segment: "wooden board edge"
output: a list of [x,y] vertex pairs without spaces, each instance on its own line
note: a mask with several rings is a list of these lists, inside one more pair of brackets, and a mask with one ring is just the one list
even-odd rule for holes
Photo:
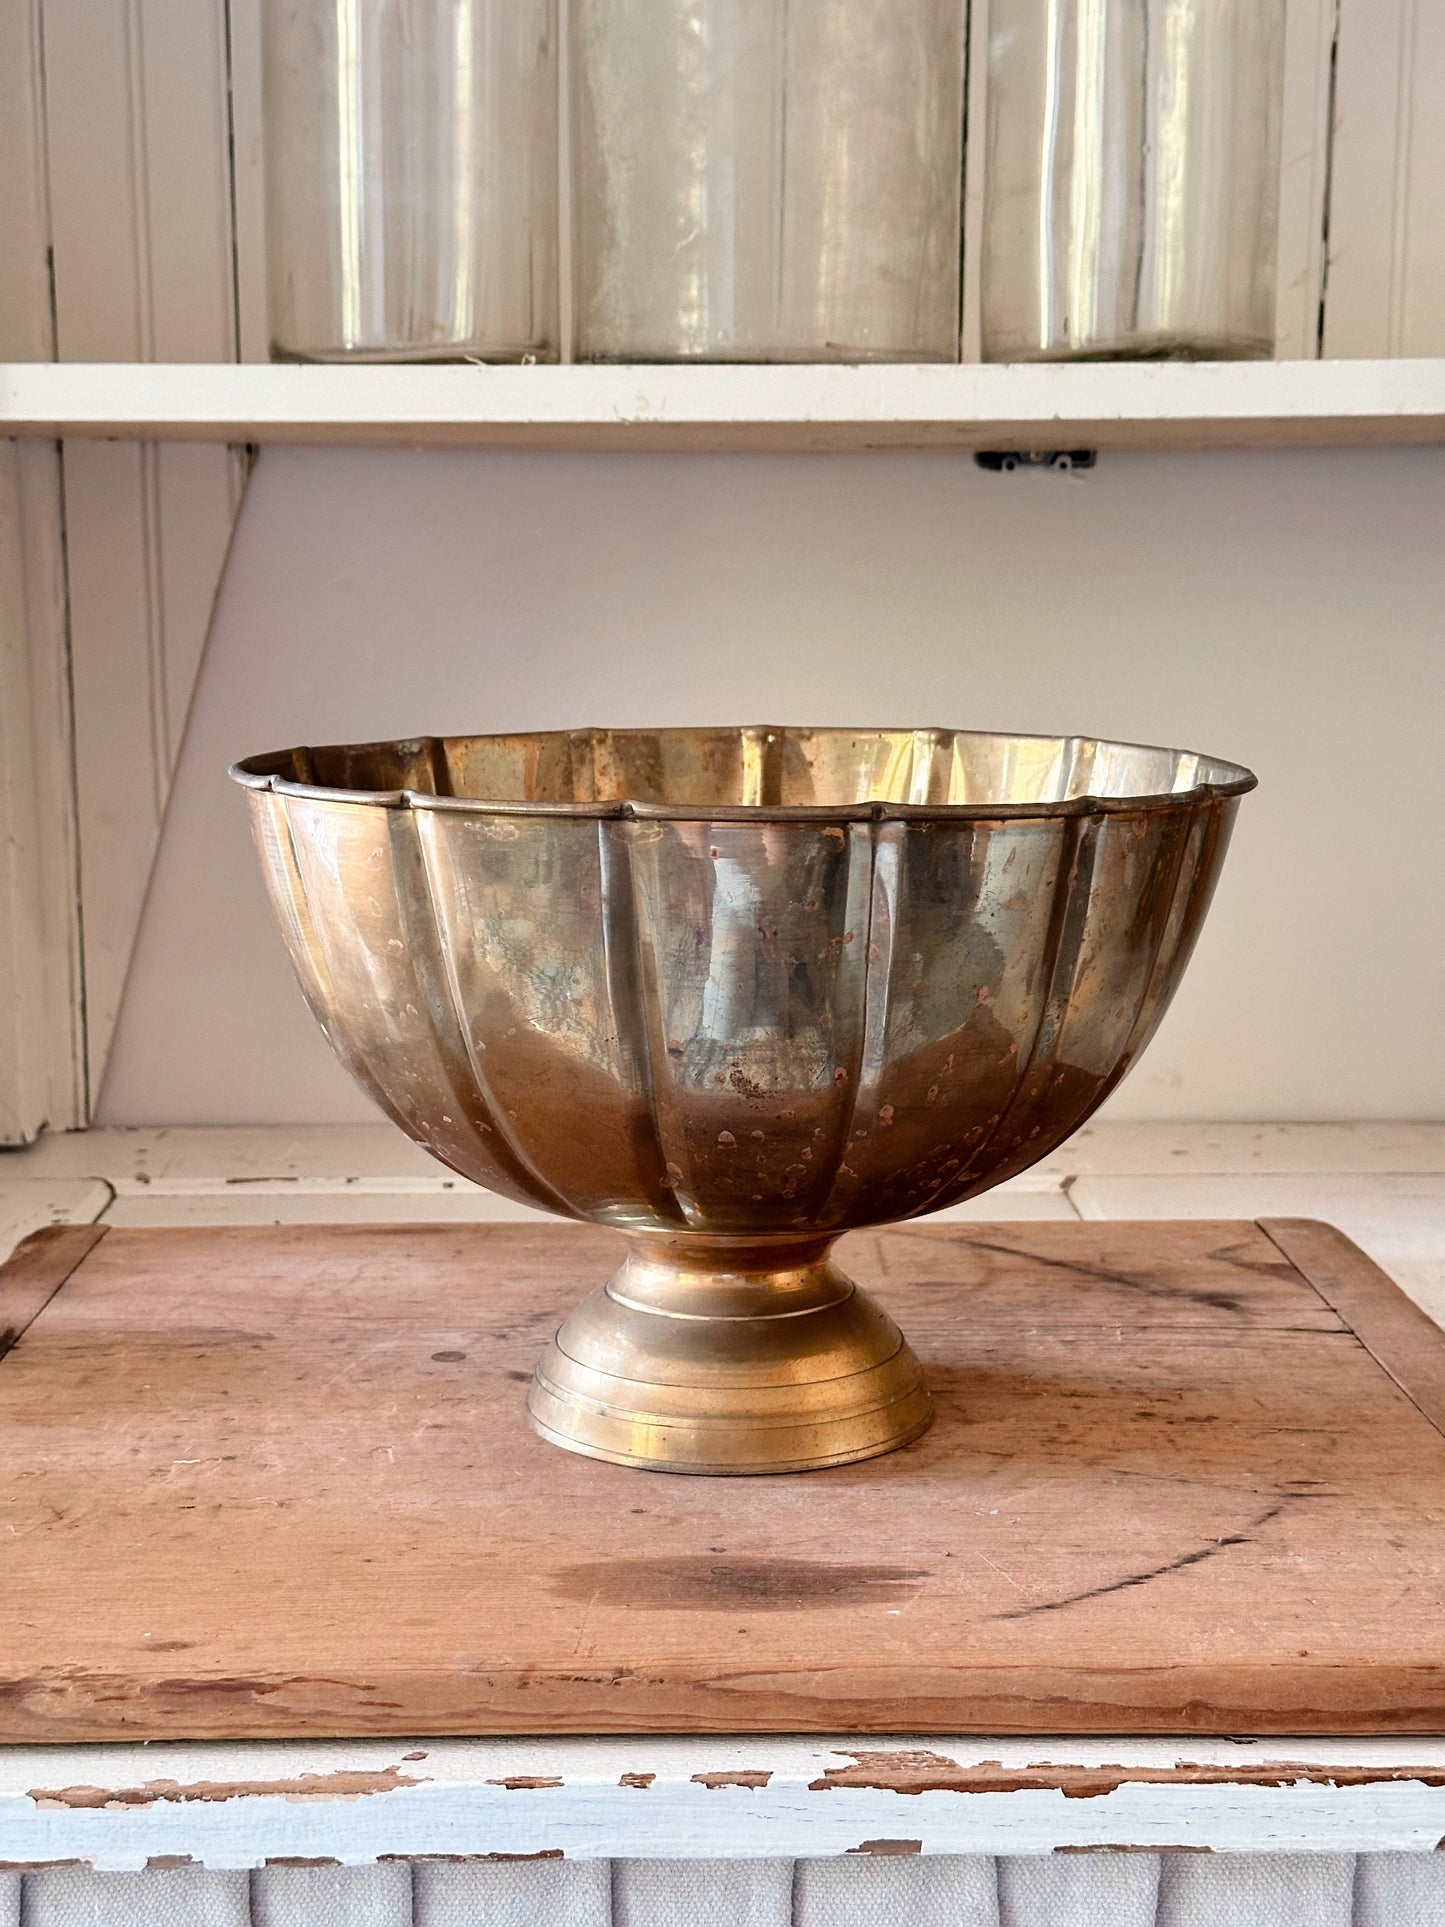
[[1392,1278],[1339,1229],[1320,1220],[1267,1217],[1256,1222],[1327,1306],[1342,1318],[1379,1366],[1439,1432],[1445,1435],[1445,1331],[1413,1302]]
[[0,1360],[8,1353],[104,1237],[109,1227],[98,1224],[82,1225],[58,1225],[42,1228],[23,1240],[6,1262],[0,1265]]
[[1433,1738],[1445,1731],[1445,1670],[1431,1658],[1358,1667],[1301,1657],[1238,1667],[1187,1663],[1141,1669],[1104,1665],[1076,1679],[1057,1666],[957,1665],[920,1680],[906,1669],[840,1666],[793,1689],[745,1688],[706,1678],[646,1681],[634,1688],[599,1669],[580,1704],[576,1673],[509,1664],[492,1670],[481,1692],[474,1675],[401,1666],[348,1681],[332,1673],[257,1669],[239,1677],[184,1669],[145,1677],[56,1665],[24,1673],[0,1668],[0,1745],[351,1741],[646,1739],[689,1737],[741,1740],[849,1734],[859,1741],[906,1732],[918,1735],[1098,1740],[1114,1734],[1187,1743],[1242,1735],[1303,1747],[1310,1740]]

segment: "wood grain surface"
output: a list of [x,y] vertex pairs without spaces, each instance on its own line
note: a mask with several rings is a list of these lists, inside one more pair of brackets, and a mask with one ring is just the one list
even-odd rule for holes
[[26,1237],[0,1269],[0,1359],[11,1349],[79,1265],[107,1233],[103,1225],[47,1225]]
[[1445,1348],[1440,1327],[1395,1285],[1388,1275],[1335,1227],[1312,1219],[1262,1219],[1259,1225],[1347,1325],[1418,1408],[1437,1427],[1445,1432]]
[[528,1431],[521,1398],[540,1344],[568,1305],[616,1262],[609,1233],[560,1225],[111,1230],[69,1275],[0,1366],[0,1741],[601,1732],[1430,1733],[1445,1727],[1445,1438],[1407,1391],[1445,1342],[1338,1233],[1199,1222],[914,1226],[851,1236],[840,1255],[908,1330],[938,1399],[936,1426],[912,1448],[877,1461],[805,1475],[729,1480],[651,1475],[559,1453]]

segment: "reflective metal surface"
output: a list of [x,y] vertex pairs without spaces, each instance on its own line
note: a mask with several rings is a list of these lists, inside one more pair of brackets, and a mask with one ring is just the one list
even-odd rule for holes
[[769,1471],[863,1458],[914,1437],[929,1416],[916,1362],[895,1327],[827,1259],[840,1232],[920,1215],[975,1195],[1042,1158],[1090,1116],[1147,1042],[1182,973],[1211,896],[1248,771],[1195,754],[1097,741],[903,730],[757,728],[474,737],[280,752],[238,764],[274,904],[310,1005],[347,1069],[405,1131],[466,1177],[512,1198],[624,1232],[632,1248],[620,1271],[573,1314],[546,1352],[528,1403],[538,1429],[570,1448],[633,1464],[697,1471]]
[[580,360],[952,360],[957,359],[965,8],[961,0],[813,0],[788,7],[773,0],[572,0],[572,197],[577,354]]
[[983,356],[996,361],[1080,356],[1269,357],[1273,352],[1278,172],[1285,0],[990,0],[983,296]]

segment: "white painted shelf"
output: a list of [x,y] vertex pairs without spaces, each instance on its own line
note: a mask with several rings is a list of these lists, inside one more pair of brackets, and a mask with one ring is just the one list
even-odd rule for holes
[[1265,447],[1445,443],[1445,359],[1273,363],[865,366],[356,366],[0,363],[0,435],[247,442],[444,444],[610,449],[955,447],[997,449]]

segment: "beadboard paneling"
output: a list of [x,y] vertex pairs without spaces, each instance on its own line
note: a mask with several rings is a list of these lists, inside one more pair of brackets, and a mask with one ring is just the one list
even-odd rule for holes
[[[84,1110],[84,1043],[75,870],[75,808],[71,749],[69,648],[64,575],[64,537],[59,452],[54,444],[0,444],[0,1144],[26,1142],[46,1123],[63,1127],[80,1121]],[[43,105],[40,0],[15,0],[0,13],[0,358],[46,359],[55,351],[49,261],[50,225]]]
[[[226,6],[219,0],[43,0],[45,104],[54,255],[55,357],[67,361],[226,361],[236,350]],[[223,446],[181,451],[144,444],[70,444],[64,449],[64,507],[68,553],[87,1030],[87,1084],[92,1097],[102,1075],[142,908],[179,740],[239,497],[243,471]]]
[[1326,355],[1344,357],[1445,355],[1445,6],[1438,0],[1340,0],[1340,36],[1333,149],[1329,259],[1324,342]]

